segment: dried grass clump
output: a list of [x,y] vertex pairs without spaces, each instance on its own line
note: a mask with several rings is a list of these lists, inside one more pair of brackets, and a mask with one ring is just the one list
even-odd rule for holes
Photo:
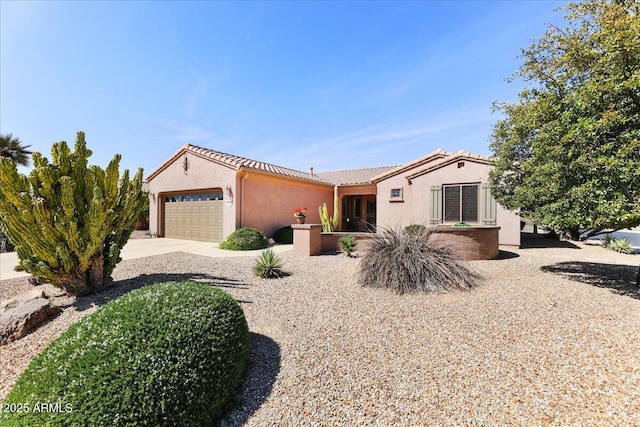
[[404,233],[397,230],[385,230],[378,233],[370,241],[369,247],[363,256],[358,270],[358,281],[362,286],[388,288],[399,294],[414,292],[436,292],[471,289],[479,278],[453,249],[430,237],[432,232],[427,229],[421,233]]

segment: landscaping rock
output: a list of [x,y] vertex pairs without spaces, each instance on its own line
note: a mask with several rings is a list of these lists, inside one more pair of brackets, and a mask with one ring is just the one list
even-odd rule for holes
[[[26,299],[33,295],[33,290],[12,299],[8,304],[3,303],[4,310],[0,315],[0,345],[6,344],[21,338],[44,322],[62,311],[60,307],[52,304],[48,299],[41,297]],[[41,290],[40,294],[44,294]]]
[[39,298],[46,298],[46,295],[44,291],[40,289],[32,289],[17,296],[0,302],[0,315],[7,311],[27,302]]

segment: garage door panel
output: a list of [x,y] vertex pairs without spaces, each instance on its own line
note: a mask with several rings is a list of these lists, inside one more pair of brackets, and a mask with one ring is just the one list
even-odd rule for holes
[[[224,204],[223,200],[197,200],[199,201],[166,202],[164,211],[165,213],[165,236],[175,238],[192,240],[222,242],[223,208]],[[185,198],[176,197],[173,199],[185,200]]]

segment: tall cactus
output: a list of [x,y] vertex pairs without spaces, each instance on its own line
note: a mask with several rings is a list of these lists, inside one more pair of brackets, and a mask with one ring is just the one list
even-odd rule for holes
[[323,203],[323,206],[319,207],[319,212],[323,228],[323,232],[330,232],[334,231],[337,227],[339,219],[339,212],[338,207],[339,201],[338,196],[337,187],[334,187],[334,214],[332,218],[328,214],[328,210],[325,203]]
[[34,167],[28,176],[18,173],[16,164],[8,159],[0,159],[0,226],[14,245],[20,261],[16,270],[25,271],[64,290],[71,295],[83,295],[93,293],[110,286],[112,271],[120,260],[120,251],[135,228],[138,217],[145,203],[142,187],[142,169],[138,169],[134,178],[130,181],[128,169],[119,178],[119,164],[121,156],[116,154],[105,170],[95,165],[88,166],[88,158],[93,154],[86,146],[84,132],[77,132],[75,149],[72,153],[65,141],[53,144],[51,164],[41,153],[34,153],[32,158]]

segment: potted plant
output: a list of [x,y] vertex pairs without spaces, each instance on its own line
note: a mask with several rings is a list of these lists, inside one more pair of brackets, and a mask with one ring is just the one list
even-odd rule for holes
[[305,222],[307,208],[306,207],[301,209],[299,208],[295,209],[294,212],[294,217],[296,217],[298,224],[304,224]]

